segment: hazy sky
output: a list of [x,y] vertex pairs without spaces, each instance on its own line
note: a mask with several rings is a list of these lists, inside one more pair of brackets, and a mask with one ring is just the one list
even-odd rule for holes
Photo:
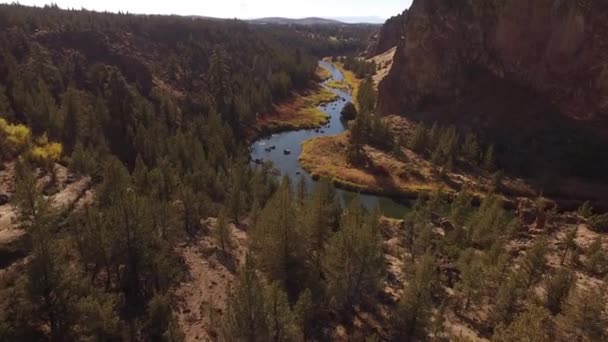
[[[154,14],[165,14],[196,15],[229,18],[254,18],[276,16],[299,18],[312,16],[327,17],[376,17],[387,18],[397,14],[410,6],[412,0],[259,0],[178,0],[156,1],[126,0],[20,0],[19,4],[41,6],[50,3],[55,3],[62,8],[74,8],[79,9],[83,7],[89,10]],[[0,0],[0,2],[13,2],[4,0]]]

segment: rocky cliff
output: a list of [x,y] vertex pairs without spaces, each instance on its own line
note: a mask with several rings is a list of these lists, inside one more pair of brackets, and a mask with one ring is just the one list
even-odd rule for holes
[[397,46],[402,36],[402,31],[404,28],[407,15],[407,9],[402,13],[388,19],[377,34],[373,36],[366,52],[367,58],[382,54],[394,47]]
[[[403,38],[399,42],[392,71],[380,87],[380,109],[387,113],[402,113],[427,110],[438,104],[445,105],[461,99],[483,79],[484,89],[493,95],[504,88],[500,83],[525,90],[536,100],[543,102],[565,116],[578,119],[608,118],[608,2],[601,0],[511,0],[496,1],[475,0],[415,0],[402,26]],[[385,30],[395,31],[388,24]]]

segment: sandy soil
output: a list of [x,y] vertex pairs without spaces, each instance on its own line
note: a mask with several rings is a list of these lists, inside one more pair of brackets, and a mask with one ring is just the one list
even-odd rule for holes
[[173,295],[177,304],[177,311],[179,322],[186,336],[186,341],[216,341],[217,324],[226,307],[226,302],[236,274],[240,266],[244,263],[247,250],[247,235],[245,231],[236,228],[233,224],[229,225],[232,243],[232,250],[227,258],[214,242],[213,234],[216,226],[216,220],[211,218],[202,222],[207,234],[202,234],[194,241],[180,247],[179,251],[188,269],[188,278],[173,290]]

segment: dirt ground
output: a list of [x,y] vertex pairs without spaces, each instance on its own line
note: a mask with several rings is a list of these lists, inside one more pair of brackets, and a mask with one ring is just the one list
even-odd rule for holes
[[[22,241],[26,236],[26,232],[19,228],[15,220],[16,214],[16,210],[10,203],[0,206],[0,257],[4,259],[0,265],[0,278],[5,274],[11,273],[10,267],[22,264],[27,255],[27,250],[19,250],[24,248]],[[68,181],[69,171],[63,166],[56,164],[55,168],[57,176],[57,192],[49,197],[53,206],[67,210],[71,210],[82,205],[93,198],[93,192],[90,177],[74,178],[72,183]],[[15,186],[15,168],[14,163],[5,163],[0,173],[0,194],[4,194],[10,197],[14,196]],[[50,179],[49,175],[41,176],[40,170],[38,170],[38,182],[41,187],[48,183]]]
[[203,221],[203,233],[193,241],[185,244],[178,249],[188,269],[187,279],[173,290],[173,295],[177,304],[177,312],[180,325],[186,336],[186,341],[216,341],[217,324],[226,307],[227,298],[234,281],[235,276],[240,266],[244,263],[247,250],[247,235],[245,231],[238,228],[233,224],[229,225],[231,235],[232,247],[227,258],[214,241],[214,231],[216,227],[216,219],[212,218]]

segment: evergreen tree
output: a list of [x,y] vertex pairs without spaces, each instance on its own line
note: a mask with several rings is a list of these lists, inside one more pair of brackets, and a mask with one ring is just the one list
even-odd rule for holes
[[301,280],[303,269],[303,261],[301,240],[297,226],[296,212],[291,191],[291,182],[285,177],[280,187],[266,205],[261,214],[256,225],[253,229],[251,239],[251,247],[261,270],[267,273],[270,279],[278,282],[289,291],[297,293],[298,288],[302,286]]
[[267,341],[271,339],[270,328],[267,317],[268,314],[265,302],[263,289],[254,267],[252,258],[248,257],[242,270],[240,270],[234,289],[230,296],[227,306],[226,313],[223,317],[221,336],[222,341],[244,341],[248,342]]
[[415,266],[414,277],[407,285],[393,315],[391,325],[391,340],[396,341],[416,341],[425,339],[428,333],[431,321],[432,297],[434,292],[438,287],[438,276],[436,272],[436,265],[433,256],[429,254],[425,254]]
[[557,273],[548,279],[545,291],[546,295],[545,300],[545,306],[554,316],[561,312],[563,305],[568,297],[570,291],[575,285],[576,279],[571,271],[562,268],[557,271]]
[[376,103],[376,97],[374,87],[374,83],[370,76],[362,81],[359,87],[359,91],[357,96],[357,100],[359,105],[359,112],[371,113],[374,111]]
[[542,307],[534,305],[530,305],[526,311],[517,316],[511,324],[498,326],[492,340],[498,342],[517,342],[521,341],[550,342],[555,341],[556,333],[556,327],[549,312]]
[[180,329],[177,323],[177,320],[172,310],[169,298],[166,296],[156,294],[150,301],[148,308],[148,317],[145,323],[145,330],[147,338],[152,341],[173,342],[180,342],[185,340],[184,334]]
[[408,147],[412,150],[420,154],[425,152],[427,147],[427,129],[423,123],[419,123],[416,127],[416,129],[414,133],[411,137],[408,143]]
[[469,161],[474,164],[478,164],[480,158],[481,152],[481,148],[476,135],[473,133],[469,133],[465,138],[464,145],[463,143],[462,150],[465,158]]
[[486,171],[491,172],[495,171],[496,166],[495,155],[494,149],[494,145],[490,145],[487,149],[484,155],[483,162],[483,167]]
[[224,256],[227,256],[230,251],[231,251],[232,245],[229,227],[228,226],[224,212],[225,211],[221,211],[218,217],[215,229],[215,233],[216,243],[220,248]]
[[297,325],[297,319],[291,309],[288,301],[287,296],[278,283],[273,283],[265,290],[265,302],[269,332],[270,341],[285,342],[302,340],[302,333],[300,329]]
[[358,200],[354,200],[349,207],[348,212],[342,220],[340,230],[329,239],[323,263],[326,273],[328,292],[333,304],[339,309],[348,309],[362,298],[368,295],[373,295],[378,289],[385,272],[384,257],[378,227],[377,217],[366,214]]
[[475,255],[475,250],[469,249],[462,253],[458,262],[458,267],[460,271],[460,281],[457,285],[457,288],[465,295],[464,310],[468,309],[471,302],[480,299],[481,290],[483,289],[484,266],[481,262],[481,258]]
[[577,232],[577,228],[571,228],[573,229],[568,230],[564,236],[561,242],[564,249],[564,252],[562,256],[560,264],[563,266],[569,251],[573,251],[574,250],[578,247],[576,242]]
[[587,261],[585,265],[588,271],[597,274],[604,274],[606,267],[606,255],[603,246],[603,240],[601,236],[598,236],[589,246],[585,254]]
[[606,328],[608,324],[606,308],[607,301],[604,292],[598,288],[584,289],[579,288],[571,292],[561,317],[561,321],[571,341],[604,341],[608,333]]
[[521,266],[523,271],[526,276],[526,282],[528,286],[536,283],[541,278],[544,273],[546,267],[547,249],[547,243],[545,238],[538,239],[530,246],[525,255]]

